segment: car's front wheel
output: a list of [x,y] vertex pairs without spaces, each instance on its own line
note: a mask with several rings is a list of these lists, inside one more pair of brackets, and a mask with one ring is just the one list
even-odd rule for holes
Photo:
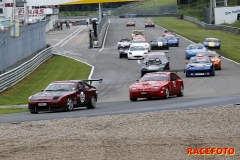
[[180,88],[180,91],[178,95],[176,96],[180,97],[184,96],[184,89],[182,85]]
[[67,101],[66,106],[66,110],[69,111],[73,110],[73,102],[71,98],[68,98]]
[[96,106],[96,100],[95,96],[92,95],[91,98],[90,98],[88,103],[87,106],[88,109],[94,109]]
[[30,113],[35,114],[39,113],[36,111],[31,111]]
[[169,97],[169,91],[168,87],[166,87],[165,92],[165,97],[163,98],[168,99]]
[[137,101],[137,98],[130,98],[131,101]]

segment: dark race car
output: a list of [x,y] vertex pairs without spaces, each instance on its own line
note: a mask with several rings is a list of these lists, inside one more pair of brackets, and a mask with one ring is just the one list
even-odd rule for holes
[[122,47],[129,47],[131,43],[131,40],[128,38],[123,38],[125,39],[120,39],[120,40],[117,44],[118,49],[120,49]]
[[178,47],[179,45],[179,38],[173,35],[166,35],[164,38],[168,40],[168,45],[170,46],[174,46]]
[[151,73],[148,73],[143,76],[140,81],[134,84],[129,87],[129,97],[131,101],[137,101],[138,98],[163,98],[167,99],[171,96],[177,95],[178,96],[183,96],[184,94],[184,84],[182,79],[174,72],[155,72]]
[[136,22],[134,20],[130,19],[128,21],[127,19],[126,26],[126,27],[131,26],[135,27],[136,26]]
[[186,77],[195,76],[214,76],[215,74],[215,68],[213,63],[209,57],[192,57],[192,59],[191,57],[189,61],[190,62],[186,61],[187,66],[186,64]]
[[141,71],[141,76],[143,76],[147,73],[154,72],[156,72],[164,70],[168,70],[170,69],[169,58],[170,57],[167,57],[165,53],[161,52],[152,52],[150,53],[145,55],[145,57],[142,64]]
[[158,49],[169,49],[169,45],[167,39],[166,39],[163,37],[157,37],[155,38],[151,41],[150,42],[151,50]]
[[220,49],[221,45],[221,43],[219,39],[215,38],[207,38],[203,41],[203,45],[208,48],[211,49],[209,48]]
[[155,24],[153,20],[146,20],[145,23],[145,29],[147,27],[151,27],[155,28]]
[[[74,109],[76,107],[87,107],[88,109],[92,109],[96,107],[97,97],[98,99],[98,93],[97,89],[93,86],[91,84],[92,81],[97,81],[102,82],[102,78],[98,80],[76,80],[58,81],[50,83],[42,92],[33,95],[29,97],[28,102],[28,109],[30,113],[36,113],[44,111],[59,111],[63,110],[70,111]],[[88,83],[86,82],[90,82],[90,84]]]
[[126,57],[128,57],[128,54],[129,46],[124,46],[126,47],[120,47],[119,50],[119,58]]

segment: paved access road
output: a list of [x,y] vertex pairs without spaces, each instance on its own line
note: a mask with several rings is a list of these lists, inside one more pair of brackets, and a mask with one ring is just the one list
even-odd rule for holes
[[[122,114],[146,112],[173,109],[187,109],[192,108],[240,103],[240,65],[231,61],[222,58],[222,70],[216,71],[216,75],[213,77],[196,77],[186,78],[184,73],[177,73],[184,80],[185,88],[185,97],[173,97],[167,100],[156,100],[142,100],[135,102],[131,102],[128,97],[128,89],[130,85],[136,82],[136,80],[140,78],[141,61],[134,60],[120,59],[118,55],[117,42],[122,38],[130,37],[131,30],[136,29],[144,30],[148,41],[152,40],[154,37],[161,36],[164,29],[158,26],[154,28],[144,28],[144,19],[140,18],[136,18],[136,27],[125,27],[126,19],[110,19],[110,24],[107,33],[104,48],[99,52],[100,49],[88,49],[88,27],[84,26],[74,26],[69,30],[55,31],[47,33],[48,42],[54,46],[53,51],[58,54],[69,56],[76,59],[84,61],[96,67],[95,68],[92,78],[103,78],[103,83],[93,83],[99,89],[99,100],[97,104],[97,108],[93,110],[88,110],[83,108],[70,112],[40,113],[38,114],[22,113],[11,115],[4,115],[0,116],[0,122],[18,122],[50,119],[85,116],[96,116],[110,114]],[[180,42],[179,47],[171,47],[168,54],[170,58],[170,69],[185,69],[185,49],[191,42],[180,36]],[[76,35],[69,36],[75,31]],[[68,36],[69,38],[63,39]],[[66,43],[62,41],[68,41]]]

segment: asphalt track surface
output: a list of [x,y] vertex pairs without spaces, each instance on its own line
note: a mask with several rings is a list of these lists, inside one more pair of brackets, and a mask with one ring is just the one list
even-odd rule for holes
[[[141,99],[136,102],[131,102],[128,97],[129,93],[129,86],[134,83],[140,78],[141,61],[135,60],[127,60],[127,58],[119,58],[117,47],[117,42],[122,38],[130,38],[131,30],[135,29],[144,30],[148,41],[152,40],[155,37],[160,36],[164,30],[164,28],[157,26],[154,28],[144,28],[144,19],[140,18],[136,18],[136,27],[125,27],[126,19],[110,19],[110,24],[106,36],[105,44],[102,49],[96,48],[88,50],[88,27],[84,26],[75,26],[68,30],[51,32],[47,33],[47,42],[53,45],[53,49],[54,53],[70,57],[80,61],[83,61],[95,67],[91,78],[102,78],[104,83],[94,83],[99,92],[97,107],[95,109],[89,110],[85,108],[79,108],[69,112],[52,112],[33,114],[27,112],[23,113],[4,115],[0,115],[0,123],[18,123],[26,121],[33,121],[54,119],[63,118],[71,118],[83,116],[93,116],[121,114],[128,114],[150,112],[164,110],[187,109],[210,106],[217,106],[231,104],[240,104],[240,65],[232,61],[226,59],[222,56],[222,70],[216,71],[216,75],[212,77],[191,77],[186,78],[184,72],[178,72],[178,75],[184,80],[184,97],[171,97],[167,100],[161,99],[153,99],[151,100]],[[192,42],[179,35],[180,40],[179,47],[170,47],[168,55],[170,58],[170,69],[185,69],[185,48]]]

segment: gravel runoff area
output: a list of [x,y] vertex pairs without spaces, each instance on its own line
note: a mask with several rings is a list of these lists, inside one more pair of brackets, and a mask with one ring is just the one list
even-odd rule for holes
[[[13,160],[36,160],[40,159],[79,160],[123,160],[127,159],[136,160],[168,160],[205,159],[231,159],[240,160],[240,105],[229,105],[227,106],[206,107],[204,108],[183,110],[165,111],[147,113],[124,115],[111,115],[95,117],[87,117],[47,120],[42,121],[26,122],[15,124],[4,123],[0,125],[0,159]],[[207,156],[205,155],[187,155],[187,148],[193,148],[193,150],[204,148],[226,148],[234,148],[235,155],[218,155],[216,154]]]

